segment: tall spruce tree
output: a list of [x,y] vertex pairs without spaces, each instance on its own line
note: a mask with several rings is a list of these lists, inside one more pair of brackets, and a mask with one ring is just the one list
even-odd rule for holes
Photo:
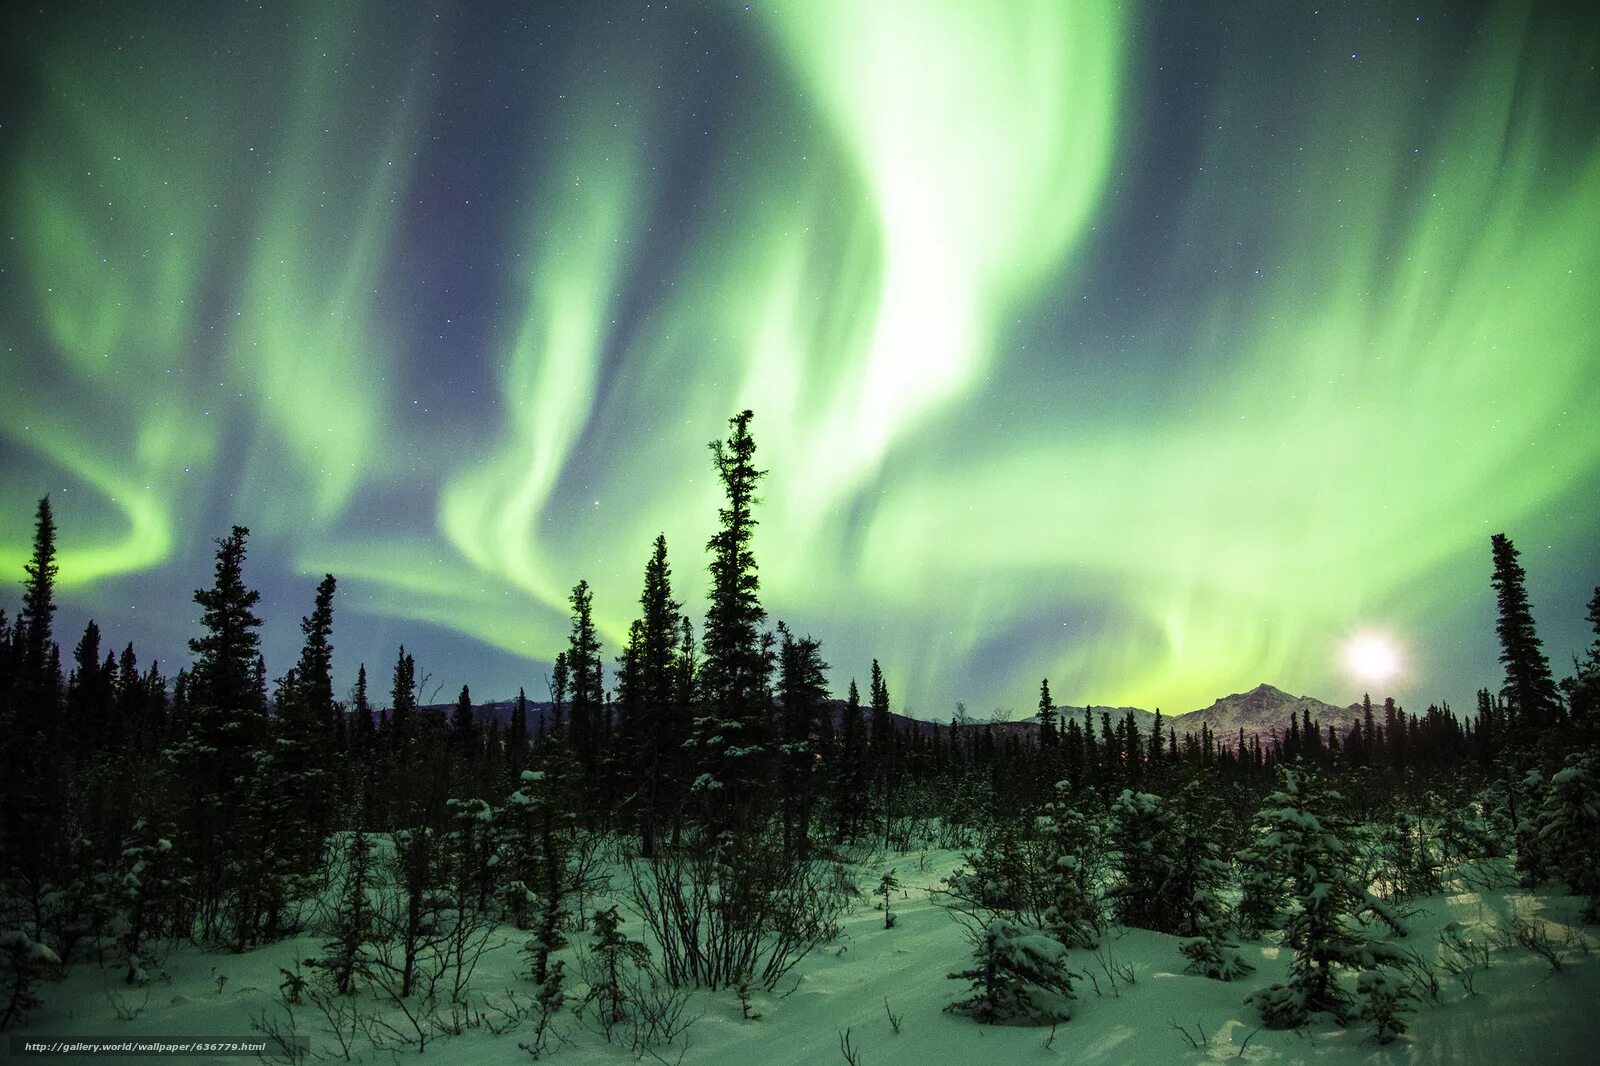
[[759,597],[759,577],[752,547],[758,484],[765,473],[754,466],[756,444],[748,429],[754,414],[747,409],[731,419],[728,439],[710,445],[725,497],[717,530],[708,543],[711,583],[707,616],[702,638],[699,683],[702,705],[694,739],[700,773],[694,784],[713,830],[760,825],[762,789],[767,777],[771,718],[770,684],[773,640],[763,630],[766,614]]
[[53,622],[55,611],[54,588],[59,569],[56,559],[56,529],[48,495],[38,501],[31,556],[24,568],[26,577],[22,605],[15,624],[17,642],[15,692],[12,703],[26,732],[41,736],[54,725],[53,713],[58,705],[60,686],[59,653],[53,638]]
[[[1525,585],[1525,573],[1519,562],[1517,549],[1504,533],[1490,537],[1494,567],[1491,583],[1496,593],[1498,617],[1496,627],[1501,645],[1500,660],[1505,667],[1505,682],[1502,690],[1519,724],[1536,728],[1553,721],[1560,711],[1560,700],[1542,644],[1537,636]],[[1386,733],[1386,740],[1391,742],[1396,738]]]
[[840,749],[834,784],[834,808],[837,839],[842,842],[853,838],[859,815],[866,802],[866,735],[857,683],[853,677],[850,682],[841,725]]
[[263,790],[294,826],[291,834],[285,825],[270,826],[271,833],[282,836],[283,856],[287,869],[297,875],[309,874],[320,858],[323,843],[332,827],[334,808],[331,786],[335,708],[333,692],[331,639],[336,578],[329,573],[317,587],[312,612],[300,620],[304,642],[297,664],[281,682],[278,703],[278,734],[267,761],[275,780]]
[[367,675],[364,663],[359,665],[357,679],[351,695],[351,751],[358,763],[364,766],[370,760],[376,733],[376,724],[370,699]]
[[296,669],[298,683],[295,695],[296,709],[303,717],[303,727],[310,742],[318,765],[325,766],[328,761],[336,711],[332,671],[332,654],[333,600],[337,585],[334,575],[327,573],[317,587],[312,613],[300,620],[304,641]]
[[518,694],[513,704],[506,737],[507,755],[507,768],[514,778],[526,767],[528,751],[528,706],[524,689],[519,687]]
[[889,844],[892,830],[899,773],[895,734],[891,716],[889,691],[878,662],[875,658],[872,663],[869,695],[871,710],[870,728],[871,764],[877,781],[879,797],[883,812],[885,848]]
[[188,643],[196,658],[186,681],[183,717],[176,742],[164,753],[170,791],[177,798],[179,835],[187,851],[182,858],[193,867],[201,939],[218,940],[231,934],[236,945],[253,941],[262,931],[263,911],[258,905],[259,842],[246,824],[262,825],[259,813],[246,809],[256,776],[256,753],[267,741],[259,648],[260,618],[253,612],[260,593],[245,586],[243,572],[248,528],[235,526],[228,537],[218,540],[213,588],[196,590],[194,600],[202,609],[203,634]]
[[253,612],[261,594],[244,586],[243,571],[249,529],[234,525],[229,536],[217,541],[218,547],[214,587],[195,591],[194,600],[202,609],[203,634],[189,641],[190,651],[197,657],[190,671],[189,699],[220,709],[260,713],[263,709],[258,665],[261,619]]
[[1039,743],[1041,748],[1047,751],[1053,751],[1058,743],[1057,714],[1050,694],[1048,678],[1041,680],[1040,694],[1037,715],[1039,726]]
[[639,765],[642,776],[641,841],[645,857],[654,855],[660,827],[676,820],[684,798],[682,747],[690,732],[689,708],[678,696],[680,661],[685,634],[680,605],[673,597],[665,536],[658,535],[645,571],[643,591],[640,598],[641,616],[637,623],[634,666],[640,729]]
[[572,590],[569,600],[572,611],[572,623],[565,660],[566,669],[570,676],[569,735],[573,750],[588,786],[593,787],[600,760],[601,716],[604,712],[603,673],[601,649],[592,616],[592,594],[586,581],[580,581]]
[[58,887],[64,866],[69,772],[61,741],[59,649],[53,638],[54,586],[57,572],[54,520],[47,496],[38,502],[32,553],[25,569],[23,605],[11,630],[10,666],[11,684],[4,717],[0,719],[0,769],[5,775],[0,788],[0,890],[0,904],[20,904],[23,914],[12,913],[8,905],[0,919],[21,927],[24,917],[35,938],[45,935],[45,903]]

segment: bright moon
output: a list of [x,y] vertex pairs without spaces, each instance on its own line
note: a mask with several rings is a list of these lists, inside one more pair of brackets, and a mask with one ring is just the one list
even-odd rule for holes
[[1374,634],[1363,634],[1353,638],[1344,648],[1344,659],[1346,667],[1359,679],[1375,682],[1384,682],[1398,674],[1401,666],[1400,655],[1393,642],[1386,637]]

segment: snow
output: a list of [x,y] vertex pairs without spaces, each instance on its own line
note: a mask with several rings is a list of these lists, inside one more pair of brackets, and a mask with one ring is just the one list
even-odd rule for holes
[[[855,870],[858,885],[875,885],[892,868],[900,885],[893,898],[894,929],[864,900],[840,921],[839,935],[806,957],[775,992],[752,991],[748,1019],[734,991],[696,992],[690,1002],[686,1066],[810,1066],[841,1062],[839,1035],[847,1030],[864,1066],[895,1064],[1305,1062],[1330,1063],[1589,1063],[1600,1038],[1600,956],[1583,949],[1596,941],[1596,929],[1575,924],[1580,900],[1553,892],[1465,891],[1417,900],[1405,943],[1433,961],[1440,978],[1440,1004],[1420,999],[1404,1020],[1409,1030],[1382,1047],[1373,1040],[1371,1023],[1358,1020],[1342,1029],[1321,1018],[1302,1033],[1261,1029],[1246,994],[1288,980],[1289,954],[1275,938],[1240,942],[1237,951],[1257,972],[1232,983],[1186,974],[1180,937],[1112,927],[1097,950],[1067,949],[1065,962],[1075,973],[1072,1018],[1056,1027],[985,1026],[943,1008],[968,994],[967,983],[944,976],[972,966],[972,942],[931,892],[963,862],[958,852],[931,850],[882,857]],[[122,965],[79,964],[63,982],[39,986],[45,1004],[18,1034],[29,1038],[251,1036],[252,1016],[283,1016],[280,969],[319,952],[321,937],[308,936],[237,955],[166,944],[140,960],[151,979],[143,989],[126,986]],[[532,1036],[533,1018],[497,1037],[484,1025],[429,1042],[425,1055],[376,1053],[359,1045],[355,1061],[458,1064],[531,1062],[517,1045]],[[533,997],[520,949],[529,935],[509,928],[480,964],[472,985],[477,1004]],[[583,1025],[568,1007],[556,1021],[557,1035],[543,1061],[580,1066],[633,1063],[634,1053]],[[1495,927],[1513,916],[1545,926],[1557,943],[1569,938],[1559,973],[1522,946],[1505,946]],[[1445,972],[1443,938],[1490,946],[1490,966],[1475,973],[1475,996]],[[316,1055],[339,1060],[339,1048],[315,1008],[294,1007],[296,1023]],[[564,951],[569,993],[583,996],[581,959],[589,935],[576,933]],[[644,940],[644,925],[629,910],[621,872],[611,868],[627,936]],[[681,1046],[659,1050],[667,1062],[678,1062]],[[1201,1046],[1191,1049],[1179,1026]],[[590,911],[607,901],[593,896]]]

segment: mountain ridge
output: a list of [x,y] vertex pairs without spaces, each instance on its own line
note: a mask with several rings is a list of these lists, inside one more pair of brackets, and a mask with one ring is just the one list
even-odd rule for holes
[[[1258,738],[1264,741],[1288,731],[1290,716],[1301,720],[1306,713],[1324,734],[1331,724],[1339,736],[1344,736],[1362,715],[1362,704],[1334,705],[1308,695],[1296,695],[1264,682],[1247,691],[1221,696],[1205,707],[1174,715],[1161,714],[1162,731],[1172,730],[1179,738],[1200,732],[1207,727],[1220,747],[1230,749],[1237,745],[1239,729],[1243,728],[1247,739]],[[1149,736],[1158,713],[1131,706],[1091,705],[1097,734],[1101,727],[1102,716],[1108,713],[1114,726],[1131,713],[1142,735]],[[1037,734],[1038,720],[1033,716],[1005,721],[969,719],[961,728],[970,729],[985,728],[1029,738]],[[492,717],[505,726],[515,701],[505,700],[474,706],[475,715]],[[909,728],[925,733],[948,724],[893,712],[892,717],[900,728]],[[551,702],[528,701],[528,729],[535,730],[550,716]],[[1055,707],[1062,719],[1083,717],[1084,708],[1068,705]],[[829,700],[837,726],[846,705],[844,700]],[[455,704],[431,704],[420,709],[448,714]],[[870,715],[870,708],[862,707],[864,717]]]

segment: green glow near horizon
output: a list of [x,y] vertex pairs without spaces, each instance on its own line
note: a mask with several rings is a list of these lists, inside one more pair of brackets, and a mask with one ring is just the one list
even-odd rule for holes
[[[1195,163],[1159,211],[1182,219],[1139,255],[1146,292],[1117,292],[1097,273],[1115,254],[1131,188],[1168,165],[1142,104],[1139,18],[1106,5],[825,0],[718,9],[765,76],[706,90],[667,35],[580,34],[583,54],[540,54],[557,88],[500,129],[517,176],[494,209],[507,239],[471,309],[490,318],[478,351],[458,352],[405,318],[395,276],[428,273],[396,254],[423,219],[433,79],[416,63],[431,27],[379,49],[380,6],[304,7],[255,65],[194,54],[160,33],[135,65],[69,39],[44,58],[49,93],[1,173],[18,209],[14,232],[30,334],[0,318],[11,395],[0,418],[6,441],[93,492],[107,526],[63,537],[62,584],[90,597],[104,578],[174,564],[219,531],[191,524],[222,510],[257,528],[261,551],[304,573],[337,572],[344,608],[444,627],[529,659],[548,659],[565,638],[567,590],[587,578],[608,650],[624,635],[653,535],[667,533],[678,594],[697,612],[718,495],[704,446],[748,405],[768,480],[756,545],[768,610],[823,639],[838,688],[878,656],[898,700],[937,718],[958,698],[1025,702],[1044,675],[1059,699],[1186,709],[1263,680],[1334,697],[1345,638],[1374,625],[1405,643],[1407,668],[1428,679],[1439,618],[1466,632],[1482,593],[1484,540],[1500,528],[1570,544],[1600,470],[1600,435],[1586,418],[1600,390],[1600,151],[1561,111],[1586,59],[1528,39],[1516,15],[1481,33],[1473,55],[1412,56],[1401,34],[1363,47],[1365,68],[1311,70],[1290,102],[1262,90],[1250,48],[1223,60]],[[434,360],[479,386],[472,425],[401,422],[402,387],[427,394]],[[20,573],[34,497],[11,486],[0,566]],[[1136,326],[1100,328],[1081,307],[1136,312]],[[660,26],[685,30],[698,16],[674,12]],[[1013,637],[1002,672],[986,659]]]

